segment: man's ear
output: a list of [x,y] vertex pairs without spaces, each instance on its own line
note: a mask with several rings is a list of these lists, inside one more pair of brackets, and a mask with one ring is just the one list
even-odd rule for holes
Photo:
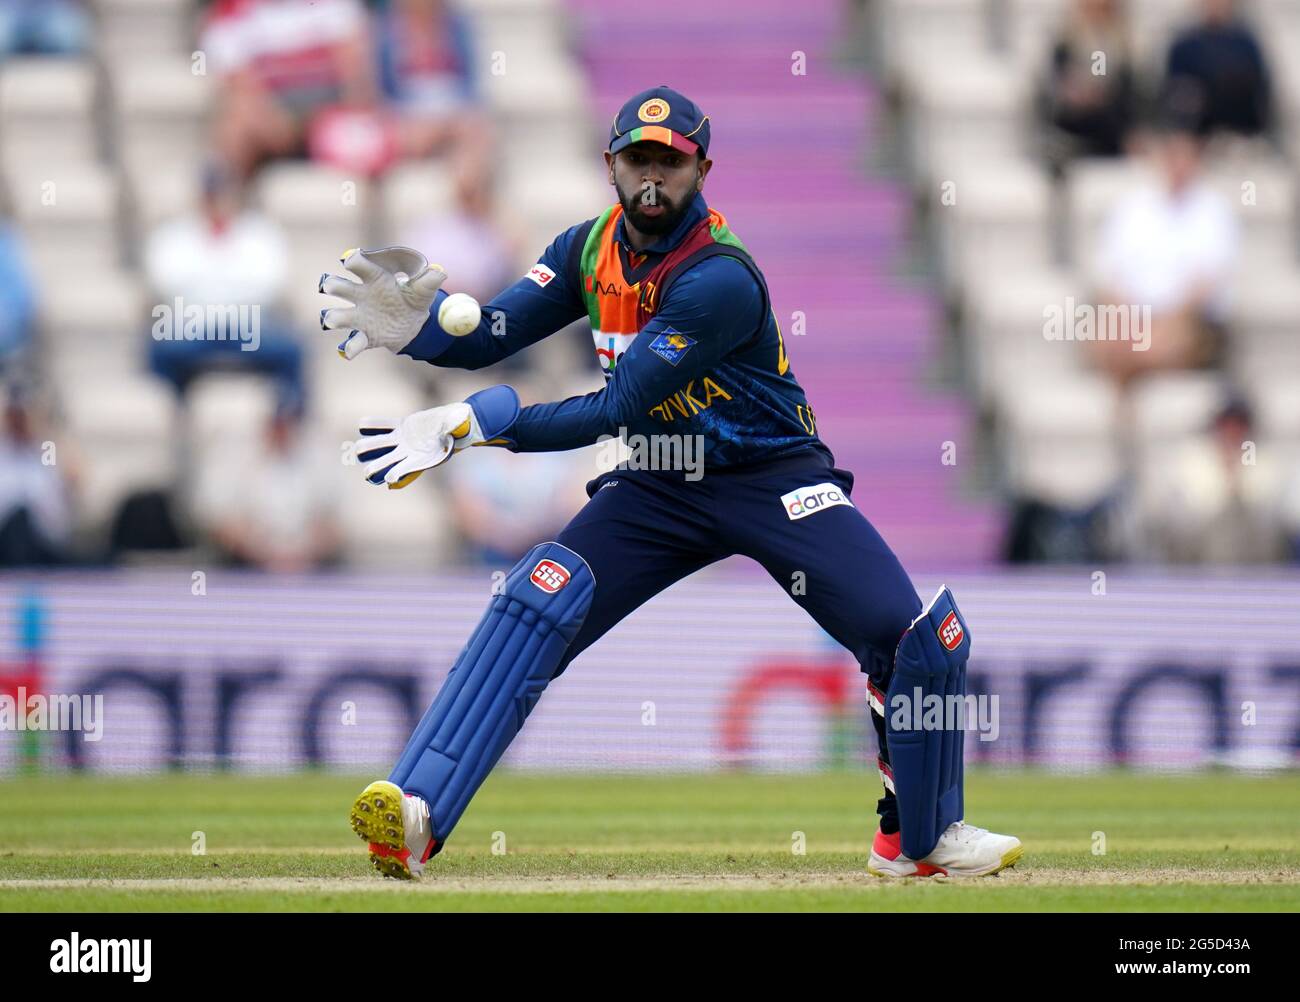
[[608,182],[610,185],[614,185],[614,155],[607,150],[603,153],[608,172]]
[[697,172],[697,179],[696,186],[697,192],[703,190],[705,179],[712,165],[712,161],[706,158],[702,158],[699,162]]

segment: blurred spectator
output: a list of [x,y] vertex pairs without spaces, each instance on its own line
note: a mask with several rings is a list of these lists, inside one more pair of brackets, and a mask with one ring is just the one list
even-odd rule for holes
[[1135,117],[1136,93],[1135,74],[1125,13],[1121,0],[1075,0],[1065,24],[1053,41],[1047,75],[1040,88],[1039,106],[1050,131],[1049,159],[1058,170],[1065,161],[1076,156],[1118,156],[1124,152],[1125,141]]
[[83,3],[78,0],[0,0],[0,59],[10,56],[23,54],[42,55],[65,55],[82,53],[88,50],[91,34],[91,18]]
[[448,470],[454,525],[462,546],[461,557],[465,562],[509,568],[538,542],[555,537],[587,498],[577,492],[583,483],[581,476],[575,476],[576,461],[570,453],[538,453],[519,456],[500,448],[478,448]]
[[340,104],[367,106],[374,102],[376,91],[372,62],[369,57],[365,10],[359,0],[217,0],[202,34],[199,47],[208,54],[212,72],[222,75],[223,85],[215,124],[217,148],[240,177],[246,177],[265,159],[304,155],[310,122],[319,111]]
[[19,231],[0,213],[0,372],[10,369],[22,356],[33,340],[36,317],[36,305],[35,292],[26,262],[23,242]]
[[[266,373],[278,379],[287,392],[302,395],[302,350],[292,329],[276,313],[286,280],[288,250],[284,236],[274,222],[242,205],[242,188],[228,169],[210,165],[203,174],[201,204],[197,212],[160,225],[146,240],[143,266],[151,289],[171,327],[160,331],[157,311],[149,352],[150,368],[183,393],[193,377],[214,367],[231,367]],[[213,322],[186,329],[183,315],[175,315],[177,296],[183,309],[194,307],[214,310]]]
[[2,437],[0,441],[0,567],[47,566],[63,563],[67,559],[72,527],[71,492],[73,478],[68,474],[69,465],[56,462],[59,457],[36,434],[33,407],[18,389],[10,389],[6,394]]
[[1180,448],[1144,513],[1151,539],[1156,543],[1161,557],[1176,563],[1247,564],[1277,562],[1289,556],[1287,542],[1281,521],[1279,477],[1266,456],[1244,450],[1243,445],[1253,439],[1253,415],[1243,400],[1232,400],[1216,416],[1204,435]]
[[1237,16],[1235,0],[1203,0],[1201,20],[1178,36],[1171,45],[1167,58],[1163,98],[1186,113],[1194,115],[1198,132],[1203,136],[1223,129],[1248,136],[1258,134],[1269,129],[1272,112],[1270,76],[1262,50],[1252,29]]
[[384,0],[378,19],[378,52],[382,87],[398,113],[398,145],[401,156],[418,159],[437,153],[447,154],[464,185],[488,175],[492,138],[486,117],[478,108],[472,69],[473,54],[467,22],[442,0]]
[[1283,490],[1281,518],[1288,541],[1290,559],[1296,563],[1300,563],[1300,466],[1296,466],[1292,472]]
[[193,544],[176,514],[177,508],[174,491],[169,488],[145,488],[131,490],[117,506],[110,524],[106,561],[110,563],[119,563],[142,556],[155,561],[169,552],[183,551]]
[[448,291],[465,292],[484,304],[517,279],[517,260],[521,243],[521,236],[507,228],[508,224],[500,219],[495,211],[490,185],[459,175],[456,182],[457,205],[450,213],[417,220],[399,242],[420,249],[429,260],[441,263],[449,272]]
[[[586,501],[585,482],[598,474],[592,450],[549,453],[514,454],[502,448],[482,447],[455,459],[445,467],[451,499],[451,511],[457,537],[462,541],[461,559],[466,562],[509,568],[536,543],[553,538]],[[548,393],[542,380],[532,384],[515,381],[523,400],[559,399],[563,394]]]
[[1215,361],[1223,342],[1229,285],[1238,254],[1238,225],[1231,205],[1204,182],[1202,166],[1203,143],[1183,125],[1173,120],[1153,141],[1160,182],[1126,196],[1105,220],[1095,268],[1100,306],[1135,307],[1138,318],[1150,308],[1150,329],[1141,340],[1098,340],[1094,345],[1100,365],[1122,385],[1147,371],[1203,366]]
[[1018,493],[1008,499],[1008,518],[1002,544],[1002,559],[1013,564],[1042,563],[1114,563],[1128,561],[1135,552],[1134,540],[1140,532],[1131,498],[1131,482],[1121,476],[1090,499],[1077,498],[1071,501]]
[[338,481],[330,475],[338,462],[315,447],[303,432],[301,399],[283,396],[267,424],[262,441],[251,456],[233,452],[216,458],[201,475],[194,503],[197,520],[223,556],[235,565],[271,572],[303,572],[329,565],[339,560],[341,543],[334,501]]

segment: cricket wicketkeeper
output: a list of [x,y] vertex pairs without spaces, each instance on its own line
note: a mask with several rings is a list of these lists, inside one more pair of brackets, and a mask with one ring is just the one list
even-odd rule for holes
[[319,290],[351,305],[321,311],[322,327],[348,332],[338,350],[347,359],[375,346],[443,367],[479,370],[587,316],[605,388],[558,402],[522,407],[511,386],[489,386],[464,400],[391,421],[364,420],[356,450],[369,482],[398,489],[469,446],[500,446],[516,452],[570,450],[622,435],[701,435],[706,476],[689,481],[680,471],[616,469],[587,484],[588,502],[555,540],[540,543],[516,565],[485,613],[386,781],[373,782],[356,799],[349,819],[381,874],[409,879],[442,849],[470,800],[550,683],[585,649],[654,594],[701,568],[734,554],[748,555],[785,586],[801,570],[807,588],[793,599],[857,659],[865,675],[884,788],[868,871],[879,876],[984,875],[1012,865],[1023,852],[1019,840],[964,823],[961,727],[916,729],[910,711],[890,713],[918,697],[964,697],[970,633],[946,587],[924,607],[896,556],[850,499],[854,480],[817,436],[815,415],[790,365],[763,275],[721,213],[704,202],[711,124],[692,101],[662,85],[630,98],[613,122],[605,160],[619,203],[558,236],[527,275],[488,303],[476,330],[454,338],[437,321],[445,272],[408,248],[350,252],[341,263],[361,281],[323,275]]

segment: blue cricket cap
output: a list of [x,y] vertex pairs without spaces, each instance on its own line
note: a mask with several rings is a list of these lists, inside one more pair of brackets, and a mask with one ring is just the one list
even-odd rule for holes
[[609,151],[615,153],[636,142],[649,141],[658,142],[688,154],[698,151],[702,157],[707,155],[710,135],[709,119],[696,105],[682,94],[666,86],[659,86],[641,92],[629,99],[622,107],[616,116],[611,129]]

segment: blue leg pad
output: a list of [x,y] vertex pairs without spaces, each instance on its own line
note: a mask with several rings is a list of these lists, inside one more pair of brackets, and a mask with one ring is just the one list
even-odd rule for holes
[[886,735],[899,810],[901,847],[904,854],[915,861],[928,857],[946,827],[964,817],[963,788],[964,716],[966,689],[966,670],[971,638],[950,591],[944,586],[905,633],[896,652],[894,672],[885,699]]
[[596,583],[583,557],[556,542],[535,546],[507,576],[502,593],[494,598],[389,776],[389,781],[429,802],[431,826],[439,849],[485,778],[523,725],[588,614]]

